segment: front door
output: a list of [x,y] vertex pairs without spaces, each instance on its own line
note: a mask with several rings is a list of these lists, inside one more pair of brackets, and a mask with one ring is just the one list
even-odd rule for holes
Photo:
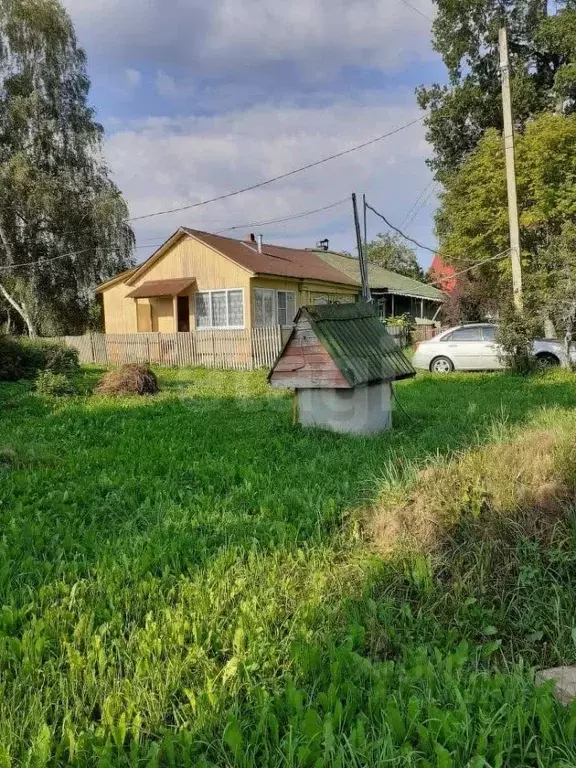
[[484,340],[485,357],[484,361],[486,370],[497,370],[505,367],[502,361],[502,348],[496,341],[496,326],[492,325],[482,327],[483,340]]
[[190,331],[190,305],[188,296],[177,296],[177,331],[187,333]]
[[484,351],[485,343],[483,340],[481,328],[478,326],[471,326],[458,329],[453,332],[450,336],[446,338],[447,351],[447,355],[453,362],[457,370],[482,370],[484,365]]

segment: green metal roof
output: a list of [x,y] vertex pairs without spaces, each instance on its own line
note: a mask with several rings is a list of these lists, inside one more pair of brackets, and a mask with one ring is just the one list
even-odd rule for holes
[[[435,287],[394,272],[374,264],[368,263],[368,270],[370,287],[375,290],[386,290],[391,293],[441,302],[445,301],[446,295]],[[314,250],[315,254],[321,258],[324,262],[343,273],[348,277],[353,279],[360,287],[361,283],[359,263],[357,258],[330,251]]]
[[307,317],[319,339],[331,356],[351,387],[380,382],[388,382],[412,377],[417,374],[410,362],[387,332],[383,323],[379,320],[375,309],[371,305],[362,303],[334,304],[302,307],[296,319],[295,328],[301,316]]

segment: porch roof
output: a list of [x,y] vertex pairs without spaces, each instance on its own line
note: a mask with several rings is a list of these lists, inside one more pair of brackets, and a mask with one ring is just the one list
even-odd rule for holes
[[189,278],[170,279],[145,282],[127,295],[127,298],[147,298],[169,296],[176,296],[191,287],[196,281],[196,277],[187,277]]

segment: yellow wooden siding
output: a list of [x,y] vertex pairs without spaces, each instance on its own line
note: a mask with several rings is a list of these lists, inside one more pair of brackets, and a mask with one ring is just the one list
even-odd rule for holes
[[173,246],[132,285],[136,287],[146,282],[159,280],[192,277],[196,278],[196,289],[200,291],[222,288],[241,288],[249,285],[250,273],[202,243],[189,237],[184,237]]
[[251,281],[252,293],[250,302],[251,318],[254,317],[254,290],[259,288],[280,291],[292,291],[297,293],[297,309],[308,304],[314,304],[316,300],[321,298],[327,301],[354,302],[357,298],[359,289],[355,286],[342,285],[305,280],[256,276]]
[[137,318],[136,301],[125,297],[133,289],[124,283],[118,283],[102,292],[105,323],[105,331],[110,334],[131,333],[137,332]]
[[[126,295],[142,284],[150,281],[191,277],[196,277],[196,282],[187,293],[190,297],[190,328],[195,329],[195,304],[194,295],[196,291],[213,290],[228,288],[244,289],[245,326],[250,328],[251,314],[249,298],[251,273],[202,243],[188,237],[184,237],[176,243],[154,264],[147,270],[130,286],[120,283],[103,290],[106,333],[132,333],[146,329],[145,311],[141,310],[142,323],[138,324],[136,302],[132,299],[127,299]],[[176,328],[174,306],[172,298],[150,299],[151,309],[151,326],[153,331],[164,332],[174,332]],[[139,304],[147,301],[140,299]],[[168,304],[171,308],[168,314]]]
[[173,299],[170,297],[158,297],[150,300],[152,312],[152,332],[171,333],[175,332],[174,312]]
[[314,304],[320,298],[332,302],[351,302],[356,301],[359,294],[359,289],[357,286],[343,285],[328,283],[305,281],[302,286],[301,293],[302,305]]
[[[175,303],[172,298],[158,298],[150,300],[151,316],[148,323],[146,310],[137,308],[135,300],[125,297],[135,288],[149,281],[194,277],[196,281],[187,292],[190,297],[190,328],[195,329],[195,292],[222,289],[243,289],[245,327],[250,328],[253,324],[254,288],[271,288],[277,290],[295,291],[297,295],[297,307],[312,303],[321,296],[330,301],[355,299],[359,290],[354,286],[269,276],[252,277],[251,273],[204,244],[190,237],[183,237],[172,246],[131,285],[119,283],[103,291],[106,333],[133,333],[150,329],[160,332],[176,332]],[[139,300],[139,306],[149,300]]]
[[138,332],[152,332],[152,320],[151,305],[149,299],[141,299],[137,301],[137,328]]

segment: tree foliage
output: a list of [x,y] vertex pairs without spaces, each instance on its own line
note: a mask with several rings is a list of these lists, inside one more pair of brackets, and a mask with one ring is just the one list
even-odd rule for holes
[[[132,264],[133,234],[128,222],[127,205],[111,179],[101,154],[102,129],[88,103],[89,83],[84,52],[78,47],[72,22],[58,0],[3,0],[0,6],[0,299],[27,327],[30,333],[37,331],[46,334],[83,331],[87,324],[93,286]],[[33,267],[13,266],[33,261]]]
[[448,72],[449,84],[418,88],[417,94],[420,106],[431,111],[427,119],[428,139],[436,152],[430,163],[442,181],[456,170],[488,129],[502,127],[501,89],[499,72],[498,33],[500,27],[506,25],[508,29],[515,122],[521,130],[529,118],[544,110],[557,109],[567,114],[576,109],[576,0],[559,0],[557,16],[549,16],[548,0],[436,0],[438,11],[433,27],[433,45],[442,57]]
[[382,267],[403,275],[419,280],[423,279],[424,274],[417,260],[416,253],[399,235],[388,233],[379,233],[375,239],[367,244],[367,257],[369,261]]
[[[570,281],[576,270],[576,115],[565,116],[545,113],[527,123],[524,133],[517,136],[516,151],[517,179],[525,294],[528,310],[533,313],[546,312],[558,321],[557,309],[560,303],[564,305],[574,286]],[[494,129],[488,131],[457,173],[451,176],[441,197],[441,207],[435,220],[443,257],[447,262],[461,269],[506,251],[509,245],[509,232],[505,164],[503,139]],[[510,292],[510,261],[506,258],[487,263],[471,272],[472,278],[482,282],[486,299],[492,301]]]

